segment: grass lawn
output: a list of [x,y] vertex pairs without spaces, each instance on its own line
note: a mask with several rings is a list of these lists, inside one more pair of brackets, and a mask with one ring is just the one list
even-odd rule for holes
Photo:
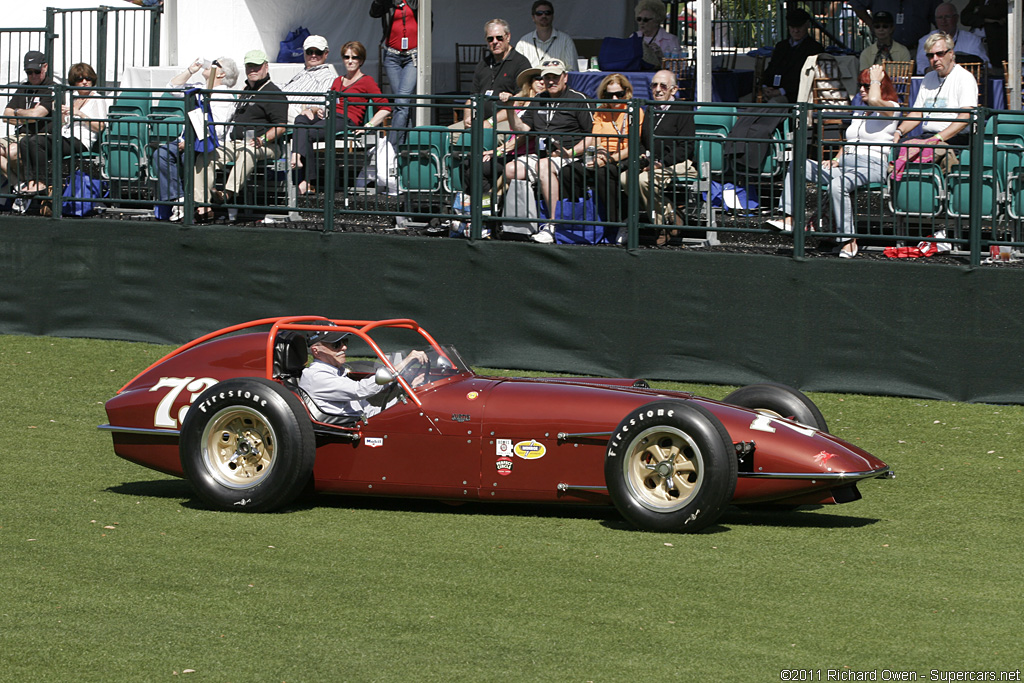
[[[194,500],[187,483],[121,460],[113,454],[109,435],[95,428],[106,420],[102,404],[130,377],[168,350],[156,345],[0,335],[0,681],[729,681],[779,681],[783,669],[800,669],[813,680],[851,680],[851,672],[916,672],[919,680],[950,680],[948,671],[1004,671],[1022,668],[1022,517],[1024,408],[833,394],[812,394],[834,433],[881,457],[896,470],[896,480],[862,482],[863,501],[772,515],[732,510],[703,534],[665,535],[632,531],[613,510],[474,504],[456,507],[434,502],[318,496],[285,513],[253,515],[208,511]],[[687,389],[720,399],[731,387],[685,385]]]

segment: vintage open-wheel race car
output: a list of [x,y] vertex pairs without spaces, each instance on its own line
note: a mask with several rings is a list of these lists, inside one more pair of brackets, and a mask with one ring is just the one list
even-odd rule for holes
[[[202,502],[222,510],[267,511],[290,505],[311,482],[318,492],[456,500],[614,505],[628,521],[643,530],[691,532],[712,524],[729,504],[832,504],[859,500],[858,481],[893,476],[880,459],[831,435],[819,409],[801,392],[776,383],[742,387],[719,402],[684,392],[653,389],[641,379],[488,377],[475,374],[452,347],[440,345],[412,319],[365,321],[294,315],[253,321],[207,334],[171,352],[130,381],[105,405],[116,454],[126,459],[189,480]],[[381,411],[368,417],[332,414],[298,386],[307,361],[309,336],[324,331],[347,333],[349,377],[372,377],[381,388]],[[427,363],[412,363],[400,373],[395,370],[414,348],[426,352]]]

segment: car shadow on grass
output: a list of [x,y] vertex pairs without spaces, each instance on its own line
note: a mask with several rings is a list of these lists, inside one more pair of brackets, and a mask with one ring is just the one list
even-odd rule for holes
[[[323,494],[306,491],[296,501],[277,512],[284,513],[315,508],[388,511],[421,514],[465,515],[501,517],[596,520],[607,529],[618,531],[640,531],[624,519],[613,506],[594,506],[566,504],[488,502],[484,501],[448,501],[444,500]],[[730,506],[715,523],[697,533],[703,534],[724,533],[735,527],[820,528],[825,529],[860,528],[879,523],[879,519],[822,512],[826,506],[803,506],[796,509]],[[190,484],[182,479],[170,479],[127,482],[105,489],[113,493],[127,496],[169,499],[188,509],[207,510],[211,509],[195,496]]]

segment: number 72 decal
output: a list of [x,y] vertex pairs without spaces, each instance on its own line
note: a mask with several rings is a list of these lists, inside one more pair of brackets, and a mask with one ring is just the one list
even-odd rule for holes
[[[155,427],[172,428],[179,428],[192,402],[206,389],[218,383],[216,379],[207,377],[201,378],[187,377],[183,378],[171,377],[162,377],[149,391],[157,391],[164,388],[170,389],[157,405],[154,417],[154,423]],[[172,416],[171,409],[183,390],[191,394],[186,405],[181,407],[176,416]]]

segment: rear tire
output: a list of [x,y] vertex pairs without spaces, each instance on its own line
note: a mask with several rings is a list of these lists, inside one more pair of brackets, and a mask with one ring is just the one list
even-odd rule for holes
[[714,523],[732,499],[737,479],[737,458],[731,438],[719,420],[703,407],[692,403],[660,401],[645,405],[627,415],[618,426],[610,440],[605,463],[606,483],[613,502],[624,517],[639,529],[664,532],[694,532]]
[[788,419],[819,430],[828,434],[828,426],[822,414],[815,404],[803,393],[786,385],[774,383],[751,384],[739,389],[722,399],[723,403],[748,408],[767,415]]
[[261,378],[237,378],[221,382],[202,393],[188,410],[180,433],[179,450],[183,471],[201,500],[216,509],[258,512],[279,509],[297,498],[311,479],[315,454],[315,436],[305,408],[295,395],[278,383]]

